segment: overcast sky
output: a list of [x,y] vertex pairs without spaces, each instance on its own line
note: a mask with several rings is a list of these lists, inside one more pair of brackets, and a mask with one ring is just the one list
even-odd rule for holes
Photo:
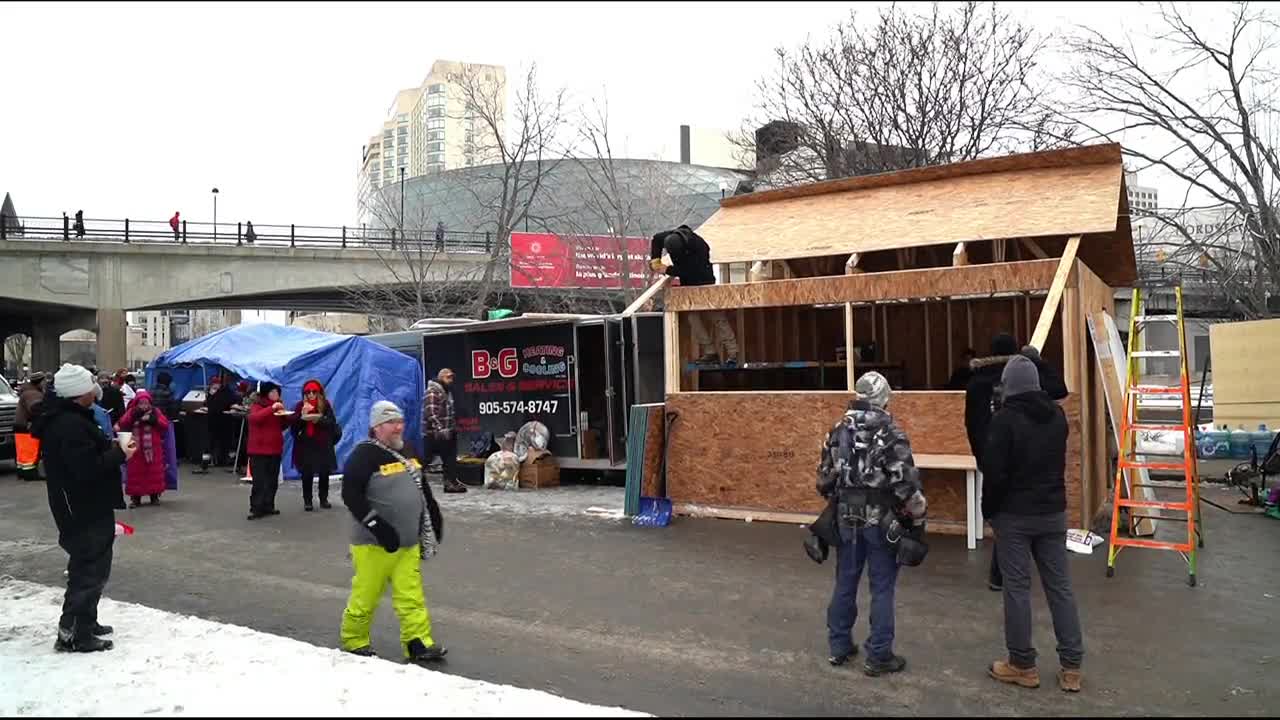
[[[211,187],[219,187],[218,220],[331,225],[353,223],[360,147],[378,128],[397,90],[418,85],[436,58],[506,65],[510,77],[535,60],[547,86],[567,86],[578,103],[607,91],[613,125],[625,141],[621,155],[678,159],[678,125],[734,129],[751,107],[754,82],[771,67],[773,48],[819,34],[849,14],[848,3],[399,3],[311,3],[142,4],[10,3],[0,5],[0,56],[5,110],[0,113],[0,191],[11,191],[19,214],[52,216],[83,208],[87,217],[167,219],[176,209],[191,221],[208,221],[212,214]],[[1080,21],[1113,25],[1133,15],[1132,3],[1009,4],[1002,6],[1050,33]]]

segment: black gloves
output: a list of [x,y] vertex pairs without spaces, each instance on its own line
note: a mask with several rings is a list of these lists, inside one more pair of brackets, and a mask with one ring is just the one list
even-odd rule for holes
[[387,522],[376,515],[373,515],[365,520],[364,524],[372,533],[378,542],[387,552],[392,553],[396,552],[400,548],[400,544],[398,534],[394,528]]

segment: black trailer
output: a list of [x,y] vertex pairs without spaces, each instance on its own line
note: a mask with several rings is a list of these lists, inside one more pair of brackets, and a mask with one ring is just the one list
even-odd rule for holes
[[[551,450],[565,469],[625,470],[629,407],[634,404],[662,402],[664,395],[663,314],[651,312],[625,316],[528,314],[512,318],[412,331],[421,334],[421,361],[427,381],[433,379],[442,367],[455,370],[454,397],[460,450],[465,452],[472,440],[483,433],[492,433],[496,439],[535,418],[544,423],[552,433]],[[393,348],[405,344],[405,332],[384,341]],[[377,335],[369,338],[384,343]]]

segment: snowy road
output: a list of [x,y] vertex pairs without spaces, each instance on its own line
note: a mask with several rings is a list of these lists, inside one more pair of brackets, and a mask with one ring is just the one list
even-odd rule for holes
[[61,589],[5,578],[0,581],[0,716],[136,716],[145,714],[211,716],[326,716],[349,715],[390,716],[545,716],[568,717],[636,716],[628,711],[575,702],[548,693],[473,680],[380,659],[368,659],[245,628],[106,599],[100,605],[101,619],[116,628],[113,651],[81,655],[55,653],[52,640],[62,601]]

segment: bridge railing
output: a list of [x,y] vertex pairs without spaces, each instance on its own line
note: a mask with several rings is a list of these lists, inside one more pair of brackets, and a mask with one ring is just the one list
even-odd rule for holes
[[438,240],[435,228],[403,228],[371,228],[363,226],[332,226],[231,223],[213,223],[179,220],[176,230],[169,221],[87,218],[78,223],[73,217],[16,216],[0,214],[0,240],[30,240],[105,243],[181,244],[327,248],[333,249],[358,248],[392,251],[415,250],[420,246],[427,252],[488,254],[492,247],[492,238],[489,232],[446,230]]

